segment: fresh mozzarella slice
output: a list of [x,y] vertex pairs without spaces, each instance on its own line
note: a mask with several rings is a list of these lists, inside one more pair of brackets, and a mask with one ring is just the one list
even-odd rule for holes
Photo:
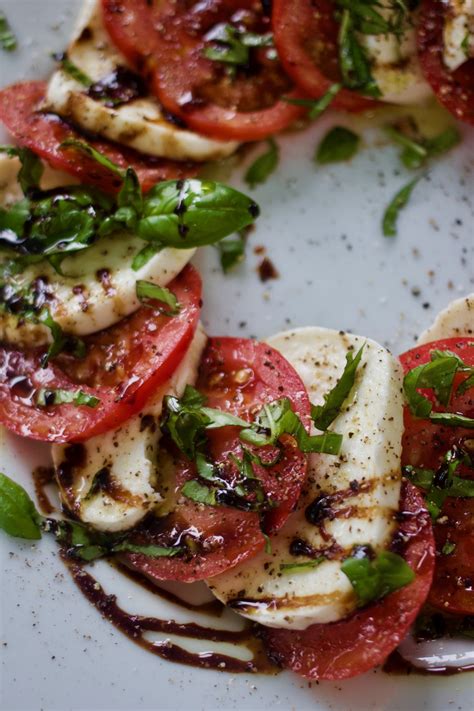
[[[45,261],[26,267],[22,273],[9,278],[9,283],[17,290],[36,288],[40,285],[48,300],[48,306],[52,316],[65,332],[82,336],[107,328],[139,308],[140,303],[136,295],[136,280],[145,280],[164,287],[177,276],[196,251],[167,248],[157,253],[137,272],[132,269],[133,258],[142,250],[146,243],[135,235],[118,232],[103,238],[87,249],[64,259],[61,266],[63,274],[59,274]],[[50,342],[50,332],[43,327],[26,322],[14,315],[0,310],[0,339],[21,346],[39,346]],[[9,202],[20,199],[22,195],[16,184],[16,177],[19,167],[18,159],[0,158],[0,197]],[[48,186],[73,182],[68,178],[63,182],[64,174],[49,170],[46,175]],[[3,254],[0,258],[0,266],[8,257]]]
[[[209,580],[208,585],[217,597],[243,615],[266,626],[303,629],[314,623],[326,623],[346,617],[357,606],[351,583],[341,570],[341,559],[349,554],[355,545],[371,545],[376,552],[386,548],[395,530],[395,514],[399,507],[401,472],[401,442],[403,423],[402,377],[400,364],[388,351],[369,339],[322,328],[305,328],[280,334],[268,340],[294,367],[302,379],[314,404],[322,404],[324,395],[333,387],[343,371],[348,350],[356,351],[366,343],[353,390],[330,429],[344,435],[340,456],[311,455],[307,483],[297,510],[279,533],[271,538],[272,553],[263,553],[226,573]],[[284,566],[307,564],[320,555],[325,558],[318,566],[289,569]]]
[[53,445],[52,452],[62,503],[83,522],[99,530],[113,532],[126,530],[134,526],[161,502],[159,467],[157,463],[158,442],[160,437],[159,423],[164,395],[182,395],[186,385],[195,383],[201,357],[206,341],[206,335],[199,326],[193,340],[184,358],[170,380],[157,391],[144,410],[117,429],[95,437],[82,444]]
[[[359,34],[360,40],[365,48],[372,64],[372,74],[382,94],[381,100],[385,102],[403,105],[423,102],[433,94],[423,76],[417,57],[416,32],[411,19],[405,21],[402,37],[398,37],[393,33],[373,35]],[[387,19],[391,18],[396,10],[394,3],[388,0],[383,0],[376,10]]]
[[[114,107],[87,95],[87,88],[60,69],[53,76],[47,89],[46,107],[89,132],[103,136],[147,154],[178,160],[208,161],[223,158],[235,152],[238,143],[212,140],[176,126],[165,118],[157,100],[151,94]],[[103,25],[100,0],[86,0],[73,40],[67,51],[69,60],[96,83],[114,74],[118,67],[126,66],[126,60],[113,45]]]
[[462,336],[474,336],[474,293],[467,296],[451,302],[436,318],[433,324],[420,335],[416,344],[420,345],[441,339]]
[[444,50],[443,55],[444,64],[451,72],[457,69],[472,56],[474,41],[474,0],[449,0],[446,12],[446,19],[443,31]]

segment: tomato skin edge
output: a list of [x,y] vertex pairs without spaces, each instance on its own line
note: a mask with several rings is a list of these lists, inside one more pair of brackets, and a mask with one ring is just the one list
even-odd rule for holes
[[402,487],[400,529],[409,536],[404,557],[415,571],[417,577],[411,584],[392,593],[383,599],[353,613],[350,617],[337,622],[313,625],[305,630],[298,631],[266,628],[260,628],[259,634],[263,638],[269,658],[283,668],[289,669],[310,680],[341,680],[355,677],[381,664],[404,638],[428,595],[433,577],[435,549],[431,520],[419,492],[411,483],[404,481]]

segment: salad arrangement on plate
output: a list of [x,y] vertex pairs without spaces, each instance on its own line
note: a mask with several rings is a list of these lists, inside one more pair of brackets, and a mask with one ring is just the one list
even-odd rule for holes
[[[472,636],[473,590],[474,405],[474,296],[455,302],[421,338],[418,346],[397,358],[371,339],[315,326],[283,332],[263,341],[207,335],[200,323],[202,284],[196,269],[188,263],[199,246],[217,245],[226,269],[243,256],[243,238],[228,238],[251,227],[260,213],[255,201],[239,191],[199,175],[202,163],[231,155],[242,142],[269,138],[269,148],[249,169],[248,183],[259,183],[273,171],[279,155],[272,135],[305,117],[313,120],[330,106],[347,111],[374,110],[380,102],[410,104],[434,94],[456,117],[472,123],[471,12],[468,4],[433,2],[253,2],[225,0],[200,3],[106,0],[86,2],[68,51],[56,57],[59,66],[49,82],[25,82],[0,90],[0,118],[14,139],[0,163],[0,423],[16,435],[49,443],[62,512],[40,513],[10,471],[0,475],[0,527],[9,535],[35,540],[48,533],[56,537],[77,578],[85,565],[109,557],[154,583],[205,581],[218,600],[252,622],[270,661],[310,679],[346,679],[383,663],[413,627]],[[429,140],[416,135],[413,125],[390,128],[392,137],[403,146],[402,162],[414,168],[458,142],[454,127]],[[335,128],[319,148],[320,161],[350,158],[358,138]],[[411,181],[395,198],[384,216],[384,232],[390,235],[416,181]],[[16,44],[4,18],[0,40],[8,51]]]

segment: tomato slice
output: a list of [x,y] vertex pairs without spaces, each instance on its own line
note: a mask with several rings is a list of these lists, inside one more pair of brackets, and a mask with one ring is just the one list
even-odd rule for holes
[[[327,92],[331,85],[340,81],[341,77],[339,66],[338,45],[338,24],[334,18],[335,6],[331,0],[273,0],[272,20],[275,43],[284,69],[300,89],[312,97],[319,98]],[[377,102],[352,91],[344,89],[337,95],[332,104],[333,108],[351,111],[361,111],[376,106]]]
[[[474,499],[448,498],[445,502],[438,520],[434,527],[437,551],[435,576],[429,599],[432,605],[446,612],[462,614],[474,614]],[[425,419],[415,419],[406,407],[405,414],[405,432],[403,440],[403,464],[435,470],[441,465],[444,456],[453,446],[474,441],[473,430],[437,425]],[[417,366],[430,361],[430,354],[433,349],[448,350],[456,354],[467,364],[474,366],[474,344],[471,338],[452,338],[422,345],[411,350],[401,356],[401,362],[406,372]],[[470,389],[464,394],[456,394],[458,381],[454,380],[454,393],[449,404],[448,411],[460,413],[468,417],[474,417],[474,390]],[[462,476],[474,477],[472,469],[460,467],[457,473]],[[447,410],[435,403],[431,391],[426,391],[425,395],[433,400],[435,410]],[[455,548],[447,554],[442,551],[446,543],[454,544]]]
[[418,53],[421,67],[426,79],[431,86],[438,100],[442,104],[457,118],[470,124],[474,124],[474,60],[470,59],[454,71],[450,71],[443,62],[444,44],[443,33],[445,20],[450,8],[449,3],[444,3],[437,0],[422,0],[420,8],[418,31]]
[[[24,437],[56,443],[79,442],[117,427],[141,409],[153,392],[171,376],[184,355],[193,337],[199,318],[201,302],[201,280],[195,269],[188,265],[168,286],[182,306],[178,315],[169,318],[153,308],[144,307],[108,329],[84,338],[87,348],[86,358],[79,360],[64,354],[59,356],[45,368],[41,367],[41,351],[19,351],[4,345],[0,346],[0,423],[11,431]],[[36,405],[36,395],[41,388],[74,391],[81,390],[100,399],[96,408],[66,404],[46,408]]]
[[149,78],[153,90],[166,109],[184,121],[191,129],[218,139],[250,141],[262,139],[285,128],[304,113],[304,109],[281,100],[281,96],[300,97],[300,93],[292,91],[292,81],[286,76],[277,58],[270,58],[267,48],[254,49],[248,66],[238,68],[232,78],[224,63],[208,59],[204,54],[206,48],[214,46],[209,35],[216,26],[225,23],[259,34],[270,31],[270,19],[255,0],[209,0],[205,2],[176,2],[168,0],[153,4],[143,0],[102,0],[105,25],[114,42],[136,68]]
[[403,639],[418,613],[428,594],[433,575],[434,559],[434,541],[429,514],[424,507],[421,495],[413,485],[405,481],[402,488],[401,505],[402,519],[398,540],[407,540],[403,557],[416,573],[416,578],[411,584],[392,593],[380,601],[374,603],[339,622],[313,625],[302,631],[262,628],[259,634],[263,637],[269,657],[278,664],[310,679],[340,680],[350,678],[363,673],[382,663]]
[[39,81],[31,81],[12,85],[0,91],[0,120],[14,137],[20,146],[26,146],[56,169],[62,170],[75,176],[85,183],[96,185],[106,192],[117,192],[122,184],[120,178],[82,153],[72,148],[60,148],[61,143],[68,139],[85,140],[97,150],[122,168],[132,167],[138,175],[143,190],[147,191],[158,182],[170,179],[188,177],[197,173],[197,165],[189,163],[181,163],[145,155],[106,140],[84,136],[56,115],[42,112],[38,109],[46,91],[46,83]]
[[[194,463],[175,453],[174,459],[176,508],[171,514],[149,523],[137,535],[137,542],[173,546],[191,537],[195,553],[187,558],[148,558],[142,555],[127,555],[127,563],[154,580],[175,580],[190,582],[214,576],[254,555],[264,547],[264,538],[260,526],[260,515],[254,511],[241,511],[229,506],[205,506],[179,496],[184,482],[197,477]],[[196,387],[207,397],[207,405],[250,420],[263,404],[287,397],[305,425],[309,427],[310,405],[304,385],[290,364],[275,350],[264,344],[245,339],[224,338],[211,339],[204,354]],[[268,533],[276,531],[282,526],[297,503],[306,474],[306,457],[296,447],[292,438],[288,437],[283,444],[281,454],[276,464],[268,468],[254,465],[255,474],[261,481],[265,494],[278,505],[262,517],[262,527]],[[242,449],[238,431],[234,426],[209,431],[208,452],[212,461],[225,465],[222,475],[232,487],[238,478],[238,469],[229,454],[242,460]],[[275,461],[276,448],[265,447],[258,450],[260,456],[270,462]]]

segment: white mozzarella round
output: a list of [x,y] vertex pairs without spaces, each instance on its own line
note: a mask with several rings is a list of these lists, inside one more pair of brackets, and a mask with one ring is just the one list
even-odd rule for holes
[[[388,351],[369,339],[322,328],[305,328],[280,334],[268,340],[294,367],[302,379],[314,404],[322,404],[324,395],[333,387],[343,371],[348,349],[356,351],[366,343],[353,390],[330,429],[344,435],[340,456],[310,454],[308,480],[298,506],[281,531],[271,537],[272,552],[261,554],[223,574],[207,581],[212,592],[222,601],[253,621],[272,627],[303,629],[314,623],[326,623],[344,618],[356,607],[356,601],[352,586],[341,570],[341,557],[349,555],[354,545],[371,545],[376,552],[386,548],[395,530],[395,515],[399,507],[401,475],[401,440],[403,428],[402,374],[400,364]],[[289,572],[281,569],[281,565],[308,563],[312,557],[290,554],[290,544],[299,538],[326,558],[317,568]],[[324,532],[306,519],[305,509],[320,496],[333,496],[344,491],[343,499],[333,498],[331,505],[332,514],[324,520]]]
[[420,335],[416,344],[420,345],[441,339],[462,336],[474,336],[474,293],[464,297],[453,301],[442,311],[438,315],[433,324]]
[[[53,298],[48,304],[52,316],[65,332],[79,336],[83,336],[107,328],[138,309],[140,304],[136,294],[136,280],[145,280],[164,287],[177,276],[194,254],[195,249],[185,250],[166,248],[157,253],[138,272],[132,269],[133,258],[146,246],[145,242],[133,234],[118,232],[101,239],[95,244],[83,251],[64,259],[61,266],[64,275],[58,274],[46,261],[31,265],[21,273],[11,278],[11,283],[18,289],[29,288],[37,279],[42,279]],[[50,342],[49,329],[20,320],[17,316],[0,311],[0,339],[23,346],[33,345],[38,346]],[[22,195],[16,185],[16,175],[19,168],[19,160],[4,158],[0,160],[0,196],[9,201],[21,199]],[[49,170],[46,175],[49,186],[63,182],[64,174]],[[6,182],[2,180],[2,176],[9,177]],[[7,258],[4,254],[0,262]]]
[[[394,33],[374,35],[360,34],[359,38],[366,50],[372,65],[372,74],[382,94],[381,100],[388,103],[407,105],[423,102],[432,95],[432,90],[424,79],[417,57],[416,31],[411,20],[406,20],[403,35],[399,38]],[[388,20],[393,10],[393,3],[388,0],[383,0],[376,9]]]
[[[158,445],[160,434],[159,425],[164,395],[181,396],[187,384],[195,384],[202,353],[207,340],[204,332],[199,325],[189,349],[170,380],[161,387],[142,411],[117,429],[92,438],[81,445],[53,445],[52,452],[61,499],[64,505],[84,523],[102,531],[116,532],[127,530],[137,525],[141,519],[161,502],[163,497],[160,491],[160,471],[157,465]],[[90,492],[96,476],[102,470],[103,488]],[[79,446],[81,465],[70,466],[71,453],[75,451],[75,462]]]
[[[237,142],[213,140],[174,125],[165,119],[159,102],[151,95],[114,107],[106,106],[104,102],[87,96],[85,87],[62,70],[58,70],[53,75],[48,86],[45,104],[46,108],[70,120],[87,131],[97,134],[150,155],[177,160],[207,161],[220,159],[234,153],[238,146]],[[115,71],[117,67],[126,65],[126,61],[112,43],[103,25],[100,0],[87,0],[75,31],[73,39],[67,51],[68,59],[95,82],[100,81]]]
[[444,44],[443,59],[445,65],[450,71],[454,71],[464,64],[473,54],[474,46],[474,0],[449,0],[446,10],[446,18],[443,30],[443,40]]

